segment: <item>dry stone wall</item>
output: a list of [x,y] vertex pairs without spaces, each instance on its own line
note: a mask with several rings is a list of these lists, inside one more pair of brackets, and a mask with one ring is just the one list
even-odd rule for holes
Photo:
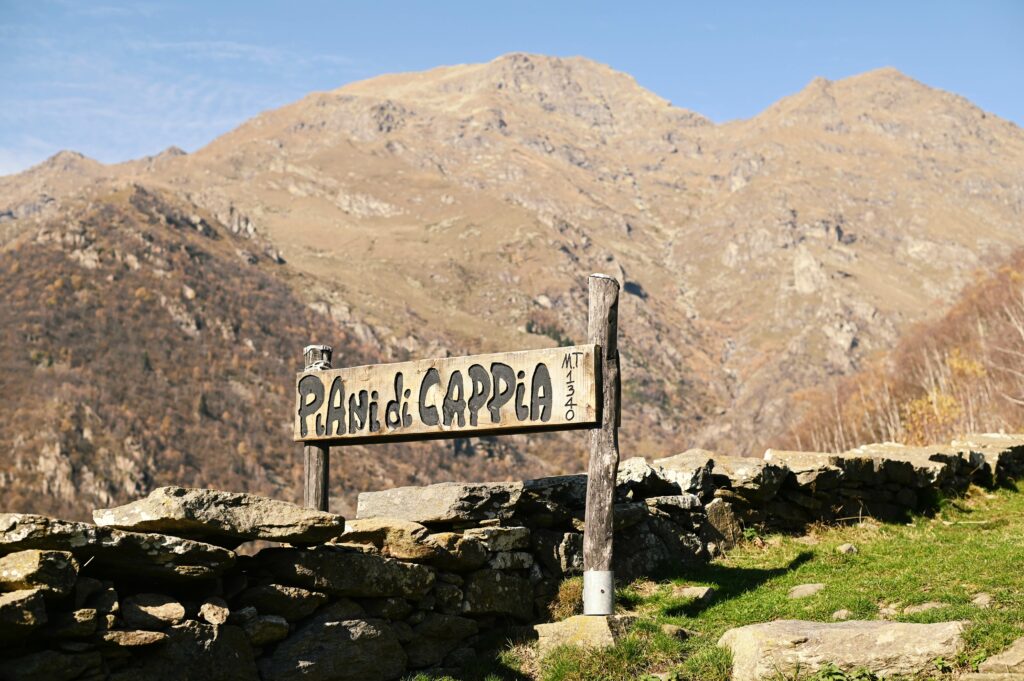
[[[93,524],[16,513],[0,514],[0,679],[36,680],[151,679],[265,680],[394,679],[416,669],[457,667],[475,658],[493,631],[546,618],[547,606],[562,579],[581,571],[586,476],[574,475],[519,482],[442,484],[361,494],[355,520],[251,495],[170,487],[119,508],[96,510]],[[931,509],[941,495],[961,494],[970,483],[993,486],[1024,474],[1024,436],[980,435],[943,446],[916,448],[890,444],[868,446],[840,454],[770,451],[762,458],[732,458],[697,449],[659,460],[629,459],[620,464],[615,511],[615,570],[619,581],[681,573],[738,542],[747,526],[797,530],[812,521],[841,521],[869,516],[891,521]],[[263,548],[256,552],[239,549],[250,540],[262,540]]]

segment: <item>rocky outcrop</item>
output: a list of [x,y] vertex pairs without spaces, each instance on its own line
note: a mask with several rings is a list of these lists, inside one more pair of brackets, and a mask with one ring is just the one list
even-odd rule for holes
[[719,639],[719,645],[730,649],[733,661],[732,681],[761,681],[799,672],[813,673],[828,662],[847,672],[866,669],[881,677],[910,676],[933,671],[936,658],[953,659],[962,647],[964,623],[948,622],[933,624],[916,624],[881,621],[852,621],[828,623],[793,620],[780,620],[766,623],[750,625],[729,630]]

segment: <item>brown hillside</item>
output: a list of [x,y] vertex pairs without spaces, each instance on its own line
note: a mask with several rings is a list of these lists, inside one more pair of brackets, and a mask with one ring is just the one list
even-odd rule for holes
[[[230,234],[251,238],[288,263],[266,273],[315,316],[358,343],[359,352],[387,359],[549,346],[585,338],[585,275],[602,270],[622,280],[623,454],[660,454],[697,445],[735,453],[754,452],[790,426],[798,407],[791,395],[862,367],[867,357],[889,348],[912,323],[939,317],[977,268],[1024,245],[1024,131],[962,100],[886,69],[835,82],[818,79],[749,120],[716,125],[641,88],[628,76],[588,60],[514,54],[490,62],[386,76],[320,93],[256,117],[193,154],[166,153],[116,166],[51,162],[0,181],[0,237],[8,241],[48,220],[62,220],[67,202],[109,180],[138,182],[203,211]],[[550,437],[505,443],[548,471],[579,468],[580,438]],[[443,479],[449,473],[419,465],[423,478]],[[484,477],[499,476],[509,469],[483,462]]]

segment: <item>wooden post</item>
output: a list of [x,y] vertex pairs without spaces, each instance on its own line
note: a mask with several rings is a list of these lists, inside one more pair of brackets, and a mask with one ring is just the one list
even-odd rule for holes
[[584,615],[612,615],[614,607],[614,576],[612,571],[613,549],[613,509],[619,453],[618,448],[618,426],[620,403],[620,383],[617,344],[617,315],[619,284],[614,278],[601,274],[594,274],[589,277],[589,302],[588,341],[601,347],[599,367],[601,391],[600,428],[590,430],[590,448],[583,548],[584,556]]
[[[304,506],[324,511],[329,511],[329,471],[330,447],[326,445],[306,444],[304,448]],[[318,371],[332,368],[332,346],[312,344],[304,348],[303,356],[306,371]]]

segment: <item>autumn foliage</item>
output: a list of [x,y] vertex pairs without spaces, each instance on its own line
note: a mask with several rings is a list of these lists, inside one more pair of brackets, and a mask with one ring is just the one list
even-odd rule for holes
[[779,446],[826,451],[843,451],[869,442],[892,441],[914,444],[940,442],[975,432],[1024,432],[1024,252],[1017,252],[994,271],[979,274],[943,318],[914,326],[891,353],[872,362],[866,369],[826,387],[801,392],[795,399],[804,407],[804,416],[781,441]]

